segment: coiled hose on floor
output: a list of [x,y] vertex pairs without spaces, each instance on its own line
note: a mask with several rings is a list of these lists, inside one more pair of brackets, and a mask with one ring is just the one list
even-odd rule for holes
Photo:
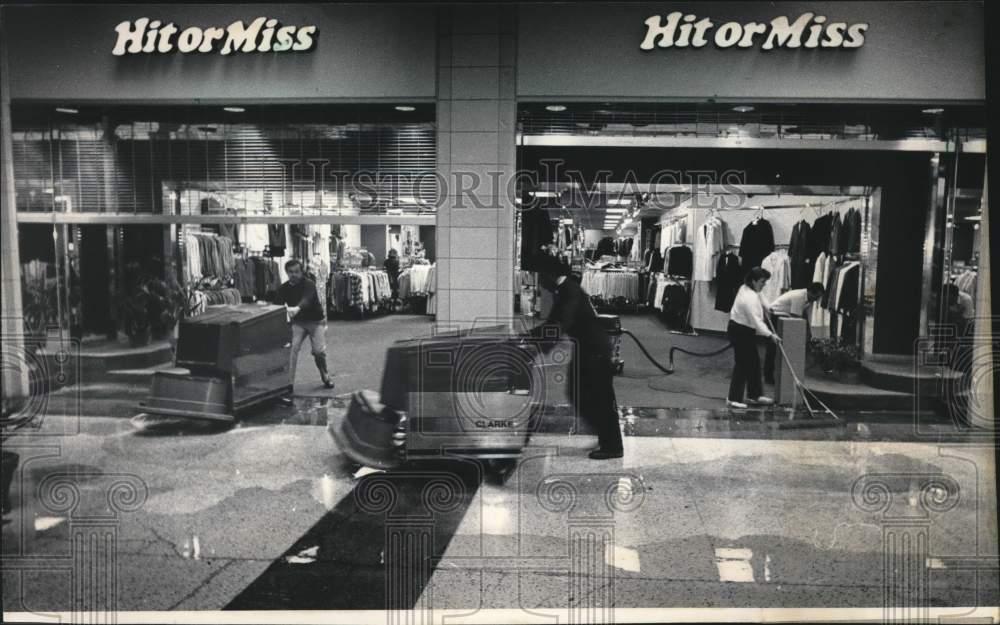
[[685,354],[700,357],[709,357],[721,354],[732,348],[732,344],[728,343],[720,349],[709,352],[696,352],[675,346],[670,348],[668,358],[668,366],[665,367],[655,360],[638,338],[634,334],[627,330],[621,328],[620,333],[630,336],[642,352],[652,364],[664,373],[670,375],[674,373],[674,354],[678,351]]

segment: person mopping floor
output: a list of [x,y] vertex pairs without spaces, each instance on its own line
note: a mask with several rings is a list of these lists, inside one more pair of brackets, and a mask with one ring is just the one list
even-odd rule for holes
[[[302,344],[308,337],[310,343],[311,351],[324,386],[330,390],[335,386],[328,371],[326,354],[325,333],[327,326],[324,309],[320,301],[315,284],[305,276],[304,270],[301,262],[293,259],[286,262],[285,267],[289,279],[278,288],[275,304],[285,304],[292,330],[292,338],[290,354],[290,378],[294,387],[297,361]],[[292,404],[291,397],[282,397],[282,402],[287,405]]]
[[[764,318],[766,305],[759,293],[771,276],[770,272],[760,267],[754,267],[748,272],[743,285],[739,288],[731,310],[727,333],[734,350],[734,366],[726,405],[731,408],[742,409],[749,408],[748,404],[765,405],[773,405],[773,399],[763,395],[763,384],[760,355],[757,346],[757,336],[763,336],[777,344],[781,342],[780,337],[770,329]],[[744,391],[749,399],[744,402]]]

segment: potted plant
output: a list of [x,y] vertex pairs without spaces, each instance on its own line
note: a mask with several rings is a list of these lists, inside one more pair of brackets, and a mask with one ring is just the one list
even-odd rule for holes
[[809,344],[809,351],[813,355],[815,363],[826,376],[837,378],[843,378],[847,373],[855,371],[860,363],[860,355],[856,346],[843,343],[835,339],[812,339]]
[[166,280],[158,278],[147,278],[144,282],[144,286],[149,295],[149,304],[148,315],[152,338],[156,340],[162,340],[170,336],[179,321],[182,317],[186,306],[186,297],[183,290],[171,275]]

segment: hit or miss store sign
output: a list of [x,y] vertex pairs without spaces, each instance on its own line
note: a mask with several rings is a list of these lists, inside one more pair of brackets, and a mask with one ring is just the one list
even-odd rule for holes
[[302,52],[313,48],[317,34],[317,27],[313,25],[299,26],[282,24],[275,18],[259,17],[247,24],[242,21],[236,21],[224,27],[186,27],[182,29],[172,22],[164,23],[160,20],[143,17],[132,21],[123,21],[115,27],[117,39],[111,54],[118,56],[135,54],[166,53],[177,51],[183,53],[216,53],[227,55],[236,52],[248,53],[257,52]]

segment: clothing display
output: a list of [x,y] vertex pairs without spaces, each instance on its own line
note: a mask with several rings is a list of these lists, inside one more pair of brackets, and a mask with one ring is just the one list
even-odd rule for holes
[[665,272],[669,275],[691,278],[693,267],[693,256],[691,248],[686,245],[678,244],[668,248]]
[[744,274],[754,267],[760,266],[764,258],[774,250],[774,240],[772,227],[767,219],[761,218],[752,221],[744,228],[741,239],[739,254]]
[[187,315],[190,317],[196,316],[205,312],[207,306],[241,304],[241,298],[240,293],[234,288],[218,288],[216,289],[193,289],[189,292],[187,304]]
[[193,284],[206,277],[213,277],[226,280],[232,277],[235,267],[235,260],[233,252],[233,241],[229,238],[211,233],[199,232],[189,232],[184,236],[187,259],[186,267],[187,271],[185,278],[188,284]]
[[633,271],[609,270],[585,270],[582,275],[581,285],[584,291],[593,298],[608,301],[619,298],[634,302],[639,300],[639,283],[638,274]]
[[807,257],[815,264],[816,260],[821,253],[825,252],[829,255],[828,248],[831,235],[831,231],[833,219],[833,214],[829,213],[814,220],[808,236]]
[[367,270],[363,271],[349,270],[341,270],[330,273],[329,306],[331,312],[339,313],[350,312],[361,313],[387,309],[391,300],[391,288],[388,275],[382,270]]
[[855,254],[860,252],[861,242],[863,216],[859,210],[851,207],[844,217],[842,231],[844,240],[841,246],[844,254]]
[[[810,315],[810,327],[813,338],[829,338],[829,333],[830,319],[829,312],[825,307],[827,291],[823,299],[813,305]],[[825,252],[821,252],[817,258],[815,263],[812,281],[817,282],[825,286],[829,278],[832,262]]]
[[[536,270],[535,262],[536,256],[542,246],[552,244],[555,240],[552,222],[549,217],[548,212],[540,208],[529,208],[520,212],[521,222],[521,235],[520,268],[524,270]],[[526,193],[522,200],[524,202],[523,206],[528,207],[533,200]]]
[[714,277],[717,263],[725,248],[725,228],[723,222],[716,216],[712,216],[699,227],[695,235],[693,258],[693,270],[692,279],[698,281],[711,281]]
[[721,311],[730,312],[738,290],[742,284],[743,278],[743,273],[739,258],[730,252],[719,257],[716,269],[716,296],[715,309]]
[[657,249],[653,249],[649,251],[648,262],[644,265],[644,269],[646,272],[653,273],[662,271],[664,267],[664,259],[659,250]]
[[830,236],[826,250],[829,255],[836,256],[842,255],[844,251],[841,246],[846,240],[842,237],[843,224],[842,219],[839,213],[834,213],[831,222]]
[[267,226],[268,232],[268,243],[271,255],[275,257],[280,257],[284,256],[284,251],[287,246],[286,231],[285,233],[286,226],[283,224],[270,224]]
[[402,271],[399,277],[399,296],[404,299],[413,296],[427,295],[431,288],[430,280],[434,265],[414,265]]
[[968,295],[974,300],[976,296],[977,270],[973,269],[966,269],[954,279],[954,285],[962,292]]
[[661,235],[660,244],[663,248],[678,244],[683,244],[687,242],[687,218],[682,218],[661,226]]
[[776,250],[763,259],[761,267],[770,272],[771,276],[760,293],[766,302],[772,302],[791,287],[791,264],[788,250]]
[[233,276],[234,286],[240,293],[242,298],[247,301],[271,299],[269,294],[274,292],[281,283],[279,268],[276,261],[258,256],[251,256],[247,257],[236,257],[235,262],[235,268]]
[[805,220],[801,220],[793,226],[790,238],[788,251],[790,274],[790,288],[803,288],[807,286],[812,276],[812,264],[815,259],[810,257],[809,241],[811,233],[811,227]]

